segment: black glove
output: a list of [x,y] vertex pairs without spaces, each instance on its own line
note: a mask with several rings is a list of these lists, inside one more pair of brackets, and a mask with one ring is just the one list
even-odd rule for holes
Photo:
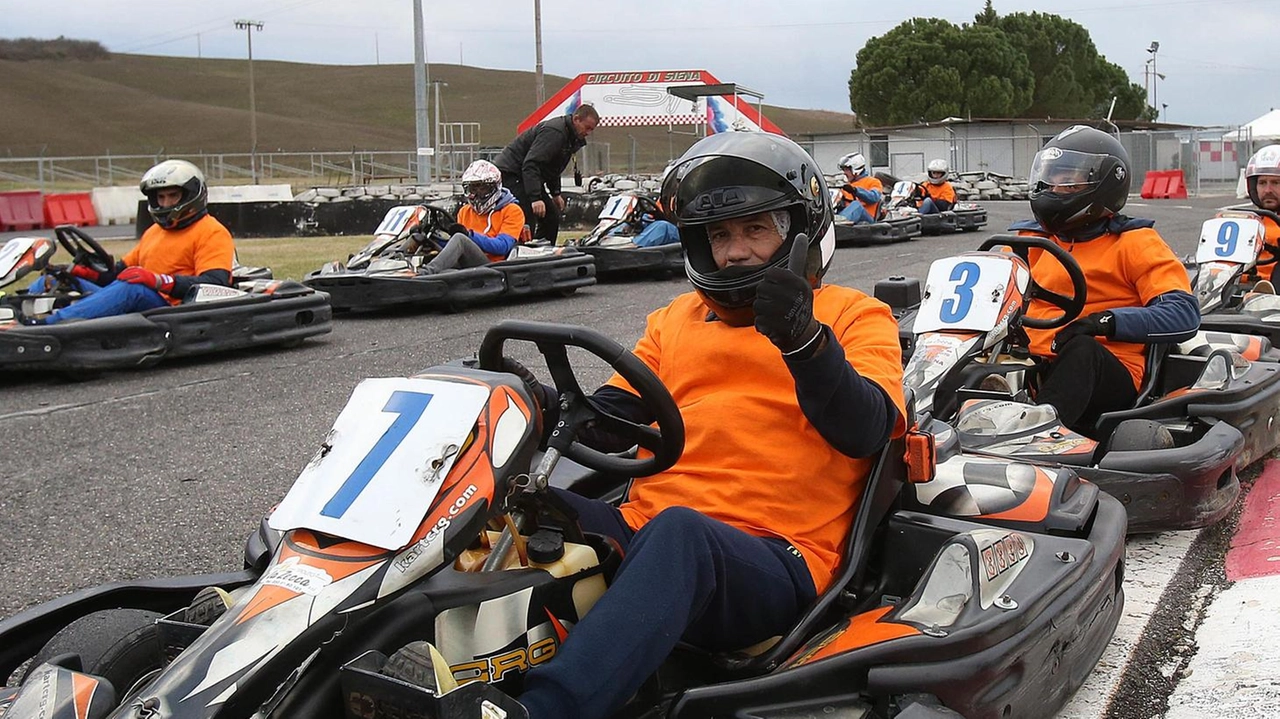
[[786,355],[810,346],[820,333],[822,327],[813,316],[813,290],[808,281],[787,268],[775,267],[766,271],[763,279],[757,287],[754,309],[756,330],[765,336]]
[[1083,318],[1073,321],[1056,334],[1050,349],[1056,353],[1074,337],[1079,335],[1100,336],[1114,338],[1116,329],[1115,316],[1109,310],[1091,314]]
[[470,237],[470,232],[464,225],[455,222],[446,228],[448,232],[451,236],[455,234],[462,234]]

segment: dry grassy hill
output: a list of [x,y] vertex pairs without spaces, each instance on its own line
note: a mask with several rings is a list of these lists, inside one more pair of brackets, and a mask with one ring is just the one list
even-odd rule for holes
[[[247,64],[241,60],[180,58],[118,54],[104,60],[0,60],[0,154],[12,157],[90,155],[248,151],[249,135]],[[340,66],[254,61],[259,149],[264,150],[403,150],[414,146],[412,65]],[[533,73],[483,69],[458,65],[432,64],[431,78],[449,83],[441,91],[442,121],[479,121],[483,145],[503,145],[513,136],[516,125],[535,107]],[[666,128],[601,129],[591,140],[609,144],[613,169],[626,169],[632,149],[628,133],[635,137],[637,164],[643,168],[666,160],[671,146],[677,154],[692,138],[668,134]],[[765,105],[765,113],[788,134],[851,128],[852,114],[777,108]],[[548,74],[544,80],[549,96],[569,80]]]

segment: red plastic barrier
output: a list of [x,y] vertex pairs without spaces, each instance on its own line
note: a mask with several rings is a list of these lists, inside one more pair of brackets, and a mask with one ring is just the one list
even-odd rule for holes
[[90,192],[81,193],[63,193],[46,195],[44,199],[43,216],[47,227],[52,227],[67,224],[79,226],[93,226],[98,224],[96,213],[93,207]]
[[1188,197],[1186,189],[1184,172],[1180,170],[1148,171],[1145,176],[1140,196],[1145,199],[1184,199]]
[[28,191],[14,191],[0,192],[0,231],[16,231],[33,230],[43,226],[43,216],[41,196],[39,191],[32,190]]

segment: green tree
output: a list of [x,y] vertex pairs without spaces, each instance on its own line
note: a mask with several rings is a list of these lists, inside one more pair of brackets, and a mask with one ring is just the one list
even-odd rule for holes
[[1048,13],[1030,12],[999,16],[994,25],[1004,31],[1010,42],[1026,55],[1034,80],[1033,100],[1024,112],[1027,116],[1072,118],[1105,116],[1112,97],[1117,97],[1114,119],[1138,119],[1148,112],[1141,88],[1130,82],[1125,71],[1099,54],[1086,28],[1073,21]]
[[991,27],[959,26],[938,18],[915,18],[901,24],[881,37],[870,39],[857,54],[857,67],[850,73],[849,88],[851,106],[863,123],[889,124],[931,121],[958,115],[997,117],[1014,115],[1029,102],[1033,86],[1025,55],[1011,44],[1001,31]]

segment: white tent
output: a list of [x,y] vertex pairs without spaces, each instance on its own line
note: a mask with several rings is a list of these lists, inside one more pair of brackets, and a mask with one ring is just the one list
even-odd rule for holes
[[1242,126],[1238,130],[1227,133],[1223,136],[1222,140],[1263,142],[1280,141],[1280,110],[1274,109],[1262,116]]

